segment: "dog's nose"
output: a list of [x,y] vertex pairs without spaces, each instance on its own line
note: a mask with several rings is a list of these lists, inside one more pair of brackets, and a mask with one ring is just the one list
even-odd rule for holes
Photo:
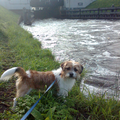
[[73,73],[70,73],[70,77],[73,77]]

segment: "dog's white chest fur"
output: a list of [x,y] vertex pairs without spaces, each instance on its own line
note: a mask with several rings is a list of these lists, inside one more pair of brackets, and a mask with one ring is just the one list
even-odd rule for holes
[[52,71],[56,78],[59,86],[59,90],[58,95],[67,96],[68,96],[68,91],[70,91],[75,83],[75,79],[73,78],[61,78],[60,74],[62,70],[60,67],[59,69],[55,70]]

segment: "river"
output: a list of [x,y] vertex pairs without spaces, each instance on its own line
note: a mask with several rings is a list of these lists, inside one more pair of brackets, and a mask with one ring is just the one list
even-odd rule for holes
[[[22,22],[21,27],[30,32],[36,38],[42,43],[42,48],[47,49],[45,48],[50,49],[55,56],[56,60],[61,62],[67,60],[72,60],[79,61],[84,67],[87,72],[86,75],[81,84],[81,89],[85,88],[84,87],[88,88],[90,92],[99,93],[106,93],[111,95],[115,95],[115,93],[118,97],[120,90],[120,76],[119,78],[120,70],[120,19],[119,21],[97,20],[82,20],[74,19],[76,20],[63,19],[65,20],[57,19],[45,19],[43,20],[37,20],[31,25],[33,26],[25,26]],[[87,91],[86,94],[88,93]]]

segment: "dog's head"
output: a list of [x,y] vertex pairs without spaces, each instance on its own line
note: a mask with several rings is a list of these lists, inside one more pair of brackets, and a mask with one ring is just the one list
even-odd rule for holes
[[67,62],[63,62],[61,65],[62,70],[61,75],[62,78],[75,78],[75,79],[79,78],[81,73],[82,73],[83,69],[83,67],[79,62],[69,61],[65,61]]

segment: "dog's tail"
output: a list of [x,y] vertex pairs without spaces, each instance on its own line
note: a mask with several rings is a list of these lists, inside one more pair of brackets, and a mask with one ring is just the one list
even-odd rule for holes
[[[0,81],[4,80],[2,81],[8,81],[11,77],[15,75],[19,77],[19,76],[23,77],[21,76],[26,76],[26,73],[24,69],[20,67],[14,67],[12,68],[11,68],[7,70],[1,75],[0,80]],[[16,75],[16,73],[17,73],[17,74]]]

